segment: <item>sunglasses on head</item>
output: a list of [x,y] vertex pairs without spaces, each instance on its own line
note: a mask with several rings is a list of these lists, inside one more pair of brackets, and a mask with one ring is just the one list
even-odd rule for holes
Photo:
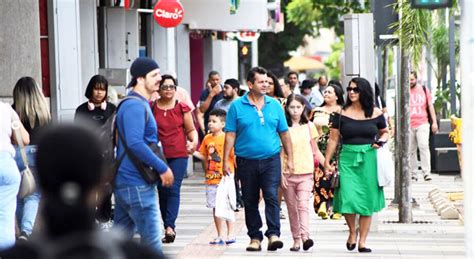
[[174,85],[161,85],[160,88],[160,90],[175,90],[176,88],[176,86]]
[[352,92],[356,93],[360,93],[360,91],[359,87],[352,87],[348,86],[346,89],[348,93],[352,91]]

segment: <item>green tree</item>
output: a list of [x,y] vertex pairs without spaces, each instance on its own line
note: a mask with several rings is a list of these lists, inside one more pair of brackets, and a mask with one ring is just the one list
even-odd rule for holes
[[[262,32],[258,42],[259,64],[274,72],[278,76],[283,76],[284,70],[283,62],[290,58],[289,52],[297,49],[301,45],[303,44],[303,38],[306,33],[298,27],[291,23],[290,23],[285,18],[284,31],[278,33],[268,32]],[[282,2],[282,11],[285,7]]]
[[339,26],[342,15],[349,13],[360,13],[369,11],[370,4],[368,0],[365,0],[363,4],[358,1],[334,0],[293,0],[288,5],[287,10],[288,20],[310,35],[318,35],[320,28],[334,28],[338,35],[342,35],[344,30]]

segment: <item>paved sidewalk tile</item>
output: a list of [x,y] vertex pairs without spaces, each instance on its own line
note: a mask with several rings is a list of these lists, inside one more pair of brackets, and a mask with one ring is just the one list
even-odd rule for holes
[[[353,251],[346,251],[345,244],[348,235],[345,220],[321,220],[313,211],[312,204],[310,204],[310,213],[311,237],[315,242],[315,246],[308,251],[291,252],[289,249],[293,243],[288,219],[281,220],[281,238],[284,243],[284,247],[275,252],[267,251],[267,239],[262,240],[262,252],[246,252],[245,248],[249,242],[243,211],[237,212],[235,225],[237,243],[229,245],[209,245],[209,241],[216,236],[212,215],[212,210],[205,207],[205,187],[203,183],[204,179],[202,170],[197,169],[194,174],[183,182],[180,213],[177,222],[177,236],[174,244],[163,244],[164,254],[170,258],[258,258],[267,257],[292,258],[296,257],[309,258],[359,258],[363,257],[374,258],[463,258],[464,252],[464,228],[459,220],[441,220],[428,199],[428,192],[435,188],[448,192],[462,190],[462,182],[454,180],[454,176],[440,176],[433,173],[433,181],[429,182],[419,181],[412,184],[412,193],[420,208],[413,208],[413,220],[419,224],[398,224],[398,208],[389,206],[394,194],[393,187],[385,188],[385,194],[387,207],[377,215],[378,221],[377,227],[378,231],[370,231],[366,245],[374,251],[370,254],[361,254],[357,252],[357,248]],[[264,214],[264,205],[262,202],[260,209],[264,225],[262,232],[266,229]],[[282,207],[287,216],[286,206],[283,202]]]

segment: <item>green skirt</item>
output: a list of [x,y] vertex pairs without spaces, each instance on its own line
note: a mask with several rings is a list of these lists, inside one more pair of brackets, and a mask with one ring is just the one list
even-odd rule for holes
[[354,145],[344,144],[341,150],[339,162],[340,183],[340,187],[335,190],[334,199],[334,211],[343,214],[358,214],[364,216],[370,216],[375,212],[381,211],[385,206],[385,202],[383,188],[378,186],[377,171],[377,151],[372,148],[370,144],[364,145]]

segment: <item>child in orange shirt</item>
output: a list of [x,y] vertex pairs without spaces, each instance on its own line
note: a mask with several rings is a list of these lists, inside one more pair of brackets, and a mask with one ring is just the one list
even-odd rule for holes
[[[224,110],[216,109],[210,112],[208,127],[211,133],[207,134],[204,138],[199,149],[199,152],[195,151],[194,155],[203,161],[205,166],[206,192],[207,208],[213,208],[214,221],[218,235],[218,236],[210,242],[210,244],[217,245],[231,244],[236,242],[233,232],[233,222],[226,220],[227,230],[227,238],[224,242],[223,237],[222,219],[215,216],[215,206],[217,187],[223,176],[223,169],[222,171],[223,162],[225,135],[223,128],[225,127],[226,113]],[[231,165],[234,164],[234,154],[232,149],[229,160]],[[232,165],[231,169],[232,173],[235,173]]]

